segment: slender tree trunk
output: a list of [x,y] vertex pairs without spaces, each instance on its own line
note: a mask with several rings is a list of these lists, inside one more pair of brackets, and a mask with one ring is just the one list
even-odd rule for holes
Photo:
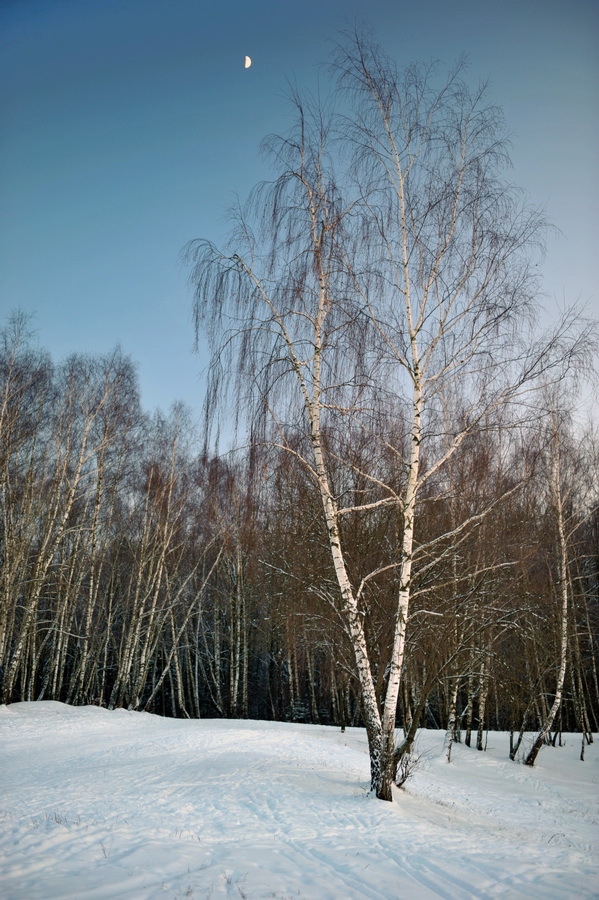
[[467,701],[466,724],[465,744],[469,747],[471,746],[472,725],[473,720],[474,696],[474,675],[471,671],[468,676],[467,687]]
[[450,690],[448,717],[445,739],[445,753],[448,764],[451,760],[451,752],[453,743],[456,741],[457,719],[457,699],[459,688],[459,678],[452,678],[452,683]]
[[489,689],[488,660],[485,654],[481,661],[481,666],[479,686],[479,708],[477,738],[477,750],[482,751],[484,750],[483,736],[485,727],[486,706],[488,697]]
[[537,756],[551,729],[561,704],[566,672],[568,641],[568,615],[569,597],[567,547],[565,531],[561,484],[560,447],[559,439],[556,434],[551,459],[551,489],[557,528],[557,590],[560,603],[560,662],[553,703],[525,761],[527,766],[534,766]]

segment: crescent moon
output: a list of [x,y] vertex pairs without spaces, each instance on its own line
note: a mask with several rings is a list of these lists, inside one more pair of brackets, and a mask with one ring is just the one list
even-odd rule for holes
[[250,67],[252,63],[252,61],[250,57],[246,55],[245,57],[244,66],[246,69]]

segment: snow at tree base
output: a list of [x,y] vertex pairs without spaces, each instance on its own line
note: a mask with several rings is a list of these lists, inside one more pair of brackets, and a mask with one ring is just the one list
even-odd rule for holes
[[402,790],[394,790],[394,803],[378,802],[369,792],[369,759],[365,730],[251,721],[166,719],[149,714],[37,701],[0,707],[0,896],[5,900],[63,900],[232,897],[319,900],[425,900],[429,898],[587,898],[599,896],[599,763],[596,743],[586,747],[585,762],[579,760],[581,735],[565,735],[565,747],[543,747],[534,770],[508,758],[508,734],[489,733],[486,753],[455,744],[450,765],[444,757],[442,731],[419,731],[420,765]]

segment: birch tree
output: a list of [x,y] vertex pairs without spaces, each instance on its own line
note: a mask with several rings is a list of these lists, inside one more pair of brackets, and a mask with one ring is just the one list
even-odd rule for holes
[[[290,453],[311,476],[320,496],[334,581],[321,584],[321,597],[334,604],[353,649],[370,754],[372,791],[389,801],[402,745],[395,742],[395,724],[414,582],[494,508],[499,498],[482,506],[445,533],[420,542],[418,532],[424,487],[440,473],[470,434],[498,427],[498,411],[518,401],[540,375],[560,377],[565,357],[562,349],[573,335],[564,324],[545,340],[535,340],[530,331],[536,284],[530,255],[542,236],[543,218],[523,204],[504,176],[508,160],[500,112],[486,101],[484,89],[470,91],[459,66],[439,83],[435,68],[417,65],[400,72],[379,47],[358,35],[342,44],[333,63],[343,115],[334,116],[327,107],[292,96],[297,123],[288,135],[264,142],[277,174],[272,183],[257,187],[246,207],[236,214],[230,246],[221,251],[205,240],[192,243],[187,250],[193,265],[196,329],[206,327],[214,349],[207,408],[210,417],[233,389],[254,441],[267,442]],[[358,578],[352,569],[345,524],[352,515],[374,516],[387,507],[395,511],[398,536],[385,562]],[[383,685],[377,685],[374,664],[379,648],[363,625],[369,597],[379,580],[391,573],[396,581],[396,599],[387,623],[388,662]],[[350,454],[339,453],[364,437],[390,452],[398,477],[394,482],[373,469],[359,472],[365,481],[357,503],[347,497],[340,471],[357,472]],[[447,429],[441,411],[448,395],[457,391],[461,402]],[[400,427],[378,427],[395,419]]]
[[547,740],[562,706],[571,641],[570,625],[574,589],[571,568],[572,545],[576,533],[597,508],[597,489],[591,478],[590,484],[585,472],[592,469],[581,448],[567,448],[567,434],[574,430],[566,428],[566,415],[557,409],[557,398],[554,397],[549,427],[549,439],[547,449],[548,510],[554,524],[554,564],[552,568],[554,579],[554,592],[557,603],[557,671],[552,705],[547,710],[537,735],[525,759],[525,765],[533,766],[543,745]]

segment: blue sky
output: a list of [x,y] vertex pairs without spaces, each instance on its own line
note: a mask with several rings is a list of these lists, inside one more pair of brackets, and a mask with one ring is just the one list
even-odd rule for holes
[[[358,19],[365,21],[399,62],[436,58],[450,65],[464,51],[470,58],[469,78],[490,80],[491,99],[502,106],[513,138],[513,181],[527,191],[532,202],[543,207],[560,232],[550,235],[543,276],[549,314],[560,304],[584,301],[590,314],[599,315],[599,7],[594,0],[503,0],[429,0],[420,4],[396,0],[133,0],[2,0],[0,7],[0,79],[2,98],[0,149],[0,322],[16,307],[33,313],[39,341],[57,359],[73,351],[104,352],[118,343],[138,364],[144,406],[166,408],[181,398],[199,415],[204,357],[192,355],[191,293],[179,252],[195,236],[220,240],[226,232],[225,212],[237,193],[243,199],[254,183],[269,174],[257,150],[263,135],[285,130],[291,121],[284,97],[288,80],[311,89],[340,29]],[[254,60],[249,71],[242,66],[246,53]]]

